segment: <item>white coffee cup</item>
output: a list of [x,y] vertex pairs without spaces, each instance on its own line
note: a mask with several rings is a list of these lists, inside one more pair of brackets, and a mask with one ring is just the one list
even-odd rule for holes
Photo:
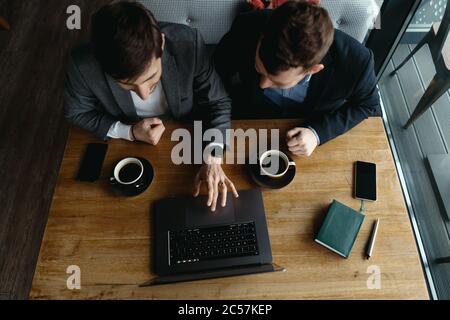
[[[123,185],[130,185],[134,184],[140,180],[143,175],[144,169],[143,163],[138,159],[133,157],[129,157],[123,159],[117,163],[114,169],[114,177],[111,177],[112,182],[114,180]],[[120,178],[120,173],[123,168],[130,164],[136,164],[139,166],[140,170],[139,174],[131,181],[122,181]]]
[[[259,163],[260,171],[261,175],[265,175],[274,178],[279,178],[284,176],[288,171],[291,166],[296,166],[295,162],[289,160],[288,156],[284,153],[278,150],[268,150],[261,155],[259,159]],[[270,161],[270,166],[266,166],[268,161]],[[280,165],[284,169],[280,171]]]

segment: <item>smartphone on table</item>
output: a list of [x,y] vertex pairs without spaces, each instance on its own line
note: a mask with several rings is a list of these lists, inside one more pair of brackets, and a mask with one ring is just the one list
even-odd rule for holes
[[377,199],[377,194],[376,171],[376,164],[362,161],[356,161],[355,164],[355,168],[354,177],[355,181],[354,186],[354,197],[361,200],[376,201]]
[[107,150],[108,145],[101,143],[91,143],[87,145],[86,150],[81,163],[77,176],[77,180],[82,181],[94,182],[99,179],[100,174],[103,163]]

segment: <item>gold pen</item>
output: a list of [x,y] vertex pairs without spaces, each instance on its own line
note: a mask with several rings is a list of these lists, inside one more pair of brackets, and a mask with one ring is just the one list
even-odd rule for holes
[[379,225],[380,219],[378,219],[374,222],[373,226],[370,241],[367,248],[366,254],[366,258],[369,260],[372,255],[376,238]]

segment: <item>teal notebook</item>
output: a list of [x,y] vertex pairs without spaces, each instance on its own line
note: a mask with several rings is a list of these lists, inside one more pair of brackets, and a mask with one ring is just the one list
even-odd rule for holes
[[348,259],[349,256],[365,216],[359,212],[352,209],[335,200],[334,199],[329,208],[325,219],[315,239],[316,242],[324,246],[334,252]]

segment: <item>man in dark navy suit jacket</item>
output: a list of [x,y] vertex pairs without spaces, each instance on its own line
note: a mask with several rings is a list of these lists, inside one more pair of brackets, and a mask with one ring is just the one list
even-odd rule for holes
[[[333,27],[332,22],[326,10],[317,5],[301,1],[299,2],[288,2],[274,10],[264,10],[241,14],[234,22],[230,30],[222,39],[215,53],[216,68],[234,98],[233,114],[240,117],[263,118],[307,118],[306,123],[289,131],[286,138],[289,149],[294,155],[310,156],[316,147],[348,131],[368,117],[380,115],[379,97],[376,85],[372,52],[356,40]],[[242,85],[238,95],[232,88],[232,78],[237,74]]]

